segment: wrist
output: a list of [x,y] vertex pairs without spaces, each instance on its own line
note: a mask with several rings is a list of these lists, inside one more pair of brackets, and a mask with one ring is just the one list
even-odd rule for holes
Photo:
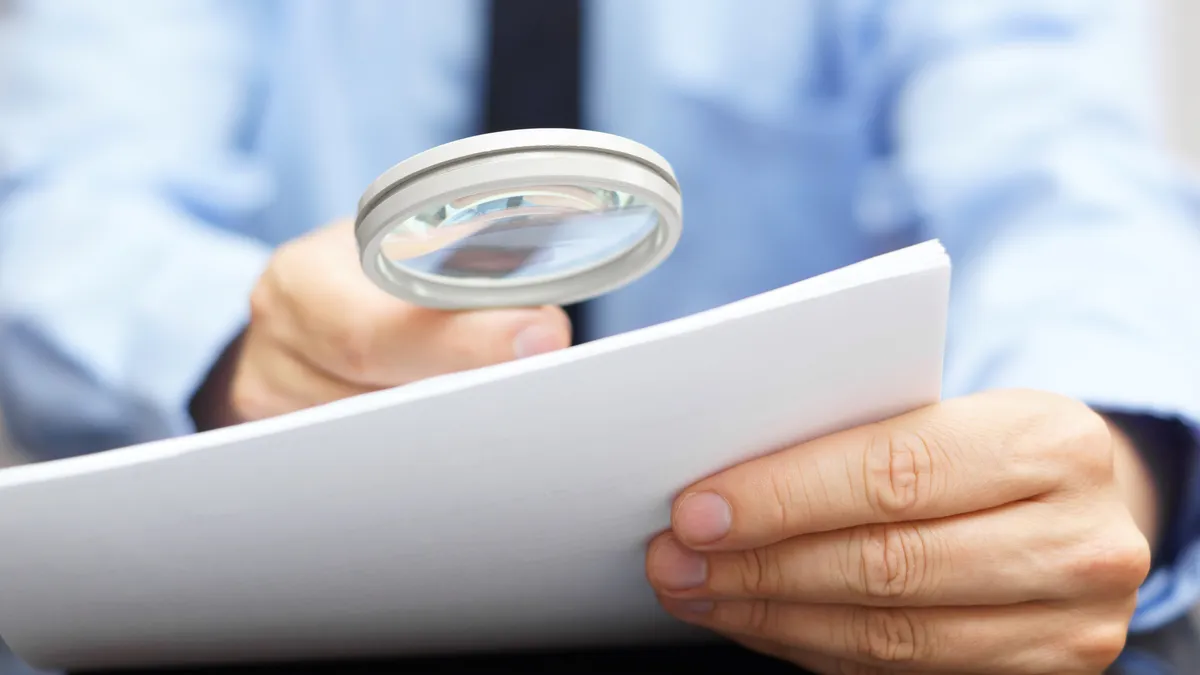
[[1194,441],[1187,426],[1177,419],[1125,412],[1110,412],[1104,415],[1113,433],[1114,470],[1121,495],[1152,547],[1156,560],[1173,558],[1176,552],[1171,549],[1171,535],[1185,496],[1185,481],[1191,470]]
[[198,432],[235,425],[241,421],[233,408],[230,395],[236,369],[245,335],[244,331],[227,345],[190,401],[189,411]]
[[1129,509],[1137,525],[1149,542],[1152,552],[1159,549],[1162,535],[1163,511],[1157,485],[1151,467],[1130,436],[1121,425],[1114,423],[1111,418],[1106,418],[1112,433],[1114,472],[1118,490],[1122,500]]

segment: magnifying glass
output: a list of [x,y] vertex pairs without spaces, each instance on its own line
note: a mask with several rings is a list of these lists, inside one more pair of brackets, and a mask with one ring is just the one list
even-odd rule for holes
[[486,134],[462,139],[422,152],[391,168],[374,181],[360,198],[355,228],[363,271],[376,285],[392,295],[415,304],[442,309],[560,305],[583,301],[622,287],[652,270],[670,254],[682,233],[681,189],[669,164],[654,151],[632,140],[604,133],[566,129],[533,129]]

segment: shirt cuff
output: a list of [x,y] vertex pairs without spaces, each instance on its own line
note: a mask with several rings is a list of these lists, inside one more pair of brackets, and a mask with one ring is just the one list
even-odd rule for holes
[[1164,549],[1169,554],[1152,572],[1140,590],[1138,605],[1130,629],[1137,632],[1154,630],[1181,617],[1200,603],[1200,473],[1196,470],[1200,462],[1200,426],[1192,422],[1189,426],[1190,446],[1180,449],[1189,455],[1179,503],[1179,511],[1175,515],[1174,526],[1165,534]]

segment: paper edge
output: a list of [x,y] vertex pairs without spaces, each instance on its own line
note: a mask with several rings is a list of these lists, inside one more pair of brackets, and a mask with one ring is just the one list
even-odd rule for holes
[[112,450],[0,469],[0,490],[62,478],[124,468],[280,432],[294,430],[411,401],[449,395],[480,383],[495,382],[603,355],[637,345],[648,344],[703,330],[723,322],[759,314],[793,303],[802,302],[910,274],[924,272],[950,265],[949,256],[939,240],[934,239],[881,254],[769,291],[691,315],[548,354],[435,377],[399,387],[373,392],[270,418],[214,430],[155,440]]

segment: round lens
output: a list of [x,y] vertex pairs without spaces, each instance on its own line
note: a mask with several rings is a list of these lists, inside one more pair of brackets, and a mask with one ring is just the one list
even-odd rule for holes
[[384,262],[404,272],[447,279],[524,283],[568,275],[607,263],[635,248],[656,230],[660,217],[655,209],[637,196],[614,190],[571,186],[547,186],[472,195],[422,212],[393,225],[380,243]]

